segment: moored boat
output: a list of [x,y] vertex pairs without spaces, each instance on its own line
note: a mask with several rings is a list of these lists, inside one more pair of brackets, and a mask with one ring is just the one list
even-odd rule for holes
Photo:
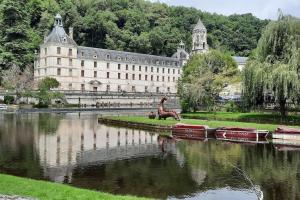
[[0,110],[7,110],[8,108],[6,104],[0,104]]
[[267,139],[265,138],[258,138],[260,139],[252,138],[217,138],[217,140],[218,140],[229,143],[238,144],[250,145],[265,144],[269,143]]
[[300,140],[292,140],[276,139],[272,139],[272,142],[274,146],[277,149],[275,150],[282,151],[300,151]]
[[282,127],[278,127],[274,132],[272,135],[272,138],[278,139],[291,140],[300,140],[300,129],[290,128]]
[[229,127],[224,127],[216,130],[216,138],[218,139],[222,138],[223,139],[228,139],[241,138],[245,138],[258,140],[267,137],[269,133],[269,131],[265,130],[259,130],[252,128],[247,128]]
[[213,138],[215,133],[216,129],[212,129],[205,125],[194,125],[178,123],[172,127],[172,135],[173,135],[178,138],[183,139],[198,139]]

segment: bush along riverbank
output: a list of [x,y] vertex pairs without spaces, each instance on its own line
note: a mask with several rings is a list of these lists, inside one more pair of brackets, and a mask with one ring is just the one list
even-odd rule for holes
[[278,113],[266,112],[258,112],[242,113],[236,112],[238,113],[232,112],[194,112],[190,113],[182,113],[181,115],[183,118],[190,119],[215,120],[226,121],[247,122],[257,123],[262,124],[262,123],[269,124],[273,124],[292,125],[300,125],[300,116],[296,114],[292,113],[285,117],[283,117],[279,114]]
[[109,200],[142,200],[147,198],[142,198],[130,196],[122,196],[116,195],[84,189],[81,189],[62,184],[54,183],[43,181],[39,181],[25,178],[21,178],[9,175],[0,174],[0,194],[7,195],[15,195],[19,196],[28,197],[41,200],[60,200],[64,199],[81,200],[104,200],[102,199]]
[[[245,122],[225,121],[208,120],[190,119],[182,119],[181,121],[177,121],[173,119],[169,118],[165,120],[152,119],[146,118],[148,117],[136,116],[112,116],[108,117],[102,117],[98,118],[99,123],[110,124],[129,127],[128,126],[140,128],[139,127],[145,128],[150,127],[148,128],[155,127],[159,127],[160,130],[170,130],[172,126],[176,124],[177,123],[181,123],[197,125],[206,125],[212,128],[225,127],[236,127],[251,128],[255,128],[261,130],[265,130],[272,131],[272,132],[280,125],[270,124],[249,123]],[[297,127],[295,126],[289,126],[292,127]]]

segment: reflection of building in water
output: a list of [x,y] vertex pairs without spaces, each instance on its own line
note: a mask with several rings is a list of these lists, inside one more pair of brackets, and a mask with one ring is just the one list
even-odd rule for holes
[[157,134],[151,134],[147,131],[110,127],[96,123],[96,120],[62,120],[55,134],[45,134],[39,135],[37,142],[37,146],[40,158],[41,165],[44,166],[44,176],[49,178],[54,181],[59,182],[71,182],[72,171],[75,166],[84,166],[93,163],[103,163],[108,161],[156,155],[162,153],[157,143]]

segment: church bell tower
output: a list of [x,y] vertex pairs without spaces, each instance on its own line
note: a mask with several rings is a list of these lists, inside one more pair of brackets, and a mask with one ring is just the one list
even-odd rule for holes
[[195,26],[193,30],[192,41],[193,39],[192,54],[205,53],[209,50],[209,48],[207,42],[207,31],[201,20],[199,19],[197,24]]

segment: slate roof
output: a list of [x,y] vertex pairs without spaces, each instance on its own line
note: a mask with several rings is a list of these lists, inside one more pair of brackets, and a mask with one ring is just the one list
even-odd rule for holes
[[[71,38],[68,36],[64,29],[61,21],[58,23],[56,22],[50,34],[45,38],[44,43],[44,44],[48,43],[63,44],[67,44],[77,46],[76,42]],[[61,17],[58,13],[55,18],[55,20],[61,20]]]
[[172,58],[184,59],[188,59],[189,55],[185,50],[186,49],[178,49],[177,52],[175,52],[172,56]]
[[141,64],[146,65],[148,64],[160,66],[176,66],[180,67],[180,63],[178,58],[174,58],[170,57],[160,56],[145,54],[129,52],[113,50],[97,48],[78,46],[77,57],[79,59],[84,59],[103,60],[119,62],[126,63]]
[[206,31],[206,28],[202,22],[200,18],[197,23],[194,27],[194,31],[196,29],[205,29]]

